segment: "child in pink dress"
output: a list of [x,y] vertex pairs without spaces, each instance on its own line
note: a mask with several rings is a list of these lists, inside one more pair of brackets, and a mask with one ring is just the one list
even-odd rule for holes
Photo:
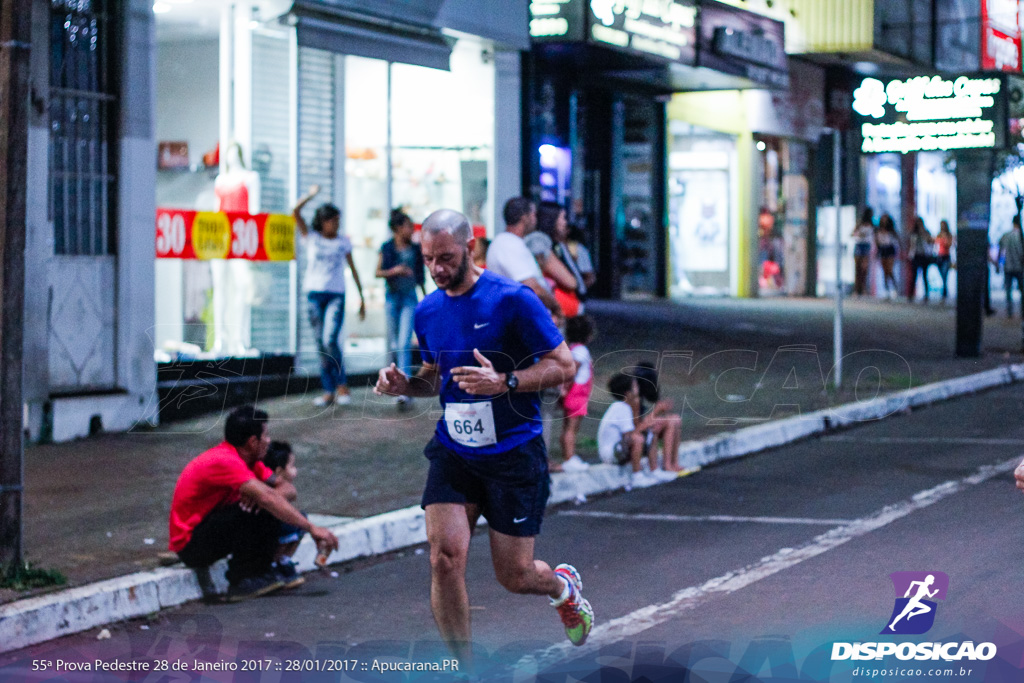
[[582,419],[587,415],[588,404],[593,384],[593,365],[591,356],[586,346],[592,341],[594,334],[594,323],[588,316],[578,316],[567,319],[565,337],[576,365],[576,373],[572,380],[564,385],[561,401],[565,417],[561,442],[563,456],[562,471],[569,472],[586,471],[590,467],[575,452],[578,433]]

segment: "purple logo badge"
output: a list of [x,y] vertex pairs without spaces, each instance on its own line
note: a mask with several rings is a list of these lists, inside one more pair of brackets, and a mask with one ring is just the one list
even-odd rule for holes
[[896,598],[894,608],[887,625],[880,634],[918,635],[927,632],[933,625],[937,607],[936,600],[945,600],[949,582],[949,576],[943,572],[931,571],[929,572],[895,572],[889,575],[893,582]]

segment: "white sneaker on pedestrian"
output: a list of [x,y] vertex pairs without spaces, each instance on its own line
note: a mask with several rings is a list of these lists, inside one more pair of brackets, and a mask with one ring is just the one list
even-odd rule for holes
[[678,478],[678,473],[661,469],[660,468],[650,473],[654,478],[661,482],[671,481]]
[[575,454],[571,457],[563,462],[562,467],[563,472],[583,472],[588,470],[590,466],[589,464],[582,460],[578,454]]
[[317,407],[325,407],[331,405],[334,401],[333,395],[328,394],[317,397],[313,402],[313,405]]
[[646,488],[661,483],[658,479],[649,473],[642,471],[637,472],[633,472],[630,478],[630,485],[634,488]]
[[339,394],[335,396],[334,403],[338,405],[343,406],[350,405],[352,402],[352,398],[350,394]]

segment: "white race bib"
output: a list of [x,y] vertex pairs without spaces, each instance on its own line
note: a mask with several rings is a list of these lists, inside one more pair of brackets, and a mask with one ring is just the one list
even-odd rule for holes
[[445,408],[444,418],[450,438],[457,443],[466,447],[475,448],[497,444],[492,404],[489,400],[470,403],[448,403]]

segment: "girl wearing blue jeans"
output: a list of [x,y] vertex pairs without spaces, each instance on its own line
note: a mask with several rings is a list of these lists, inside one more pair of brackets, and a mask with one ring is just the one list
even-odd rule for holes
[[[417,286],[425,293],[425,273],[423,260],[419,245],[412,242],[414,227],[410,217],[398,209],[391,211],[389,225],[394,237],[381,246],[376,276],[386,280],[386,304],[388,347],[395,355],[395,364],[407,375],[411,375],[411,344],[415,311],[418,301],[416,290]],[[397,401],[400,408],[407,406],[409,401],[408,397],[398,396]]]
[[297,203],[293,211],[296,227],[305,243],[307,254],[307,264],[304,281],[307,292],[309,318],[317,340],[321,364],[321,381],[324,393],[313,402],[320,407],[336,403],[344,406],[352,402],[347,383],[340,340],[345,310],[346,264],[350,269],[361,300],[359,315],[361,321],[365,319],[365,301],[359,277],[353,262],[351,240],[340,232],[340,210],[332,204],[321,205],[315,212],[311,226],[307,226],[301,215],[301,209],[318,194],[320,188],[314,184],[309,193]]

